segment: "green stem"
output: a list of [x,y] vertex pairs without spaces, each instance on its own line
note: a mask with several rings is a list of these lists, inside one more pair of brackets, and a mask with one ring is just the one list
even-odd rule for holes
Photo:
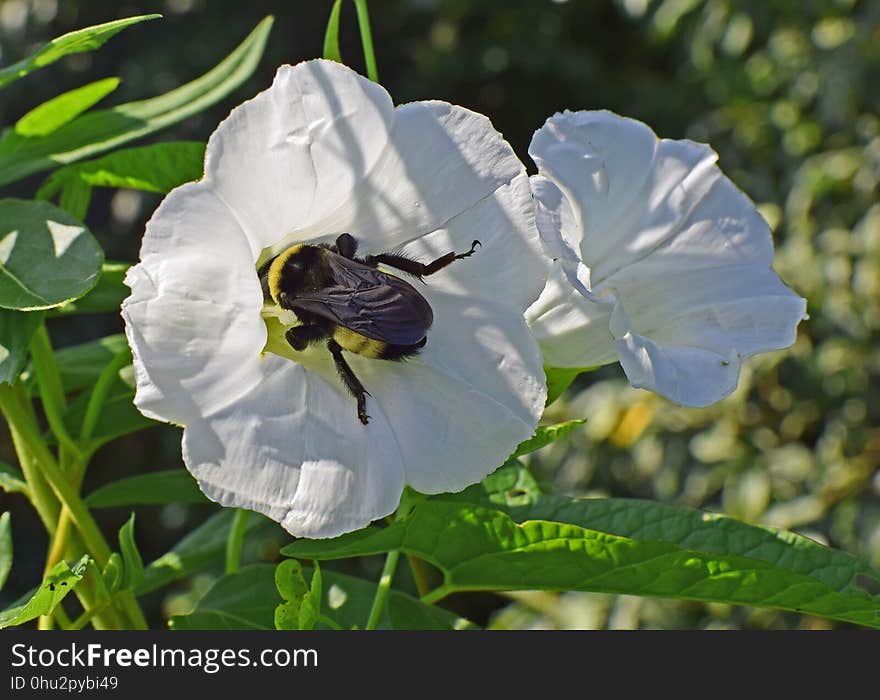
[[87,609],[73,621],[64,629],[71,630],[79,630],[89,623],[95,615],[97,611]]
[[225,569],[225,574],[232,574],[237,572],[239,568],[241,551],[243,541],[247,526],[250,511],[238,508],[235,512],[229,533],[226,546]]
[[407,558],[416,586],[417,591],[420,597],[426,594],[430,591],[430,586],[428,580],[428,572],[424,561],[414,556],[408,554]]
[[[9,422],[7,417],[7,422],[23,474],[29,486],[31,500],[48,533],[53,533],[59,518],[60,507],[49,485],[43,477],[32,456],[27,449],[23,439]],[[4,417],[7,412],[3,409]]]
[[342,631],[343,627],[333,620],[327,616],[323,614],[318,614],[318,620],[332,629]]
[[391,584],[396,568],[400,554],[399,550],[393,550],[387,553],[385,564],[377,586],[376,592],[365,629],[370,630],[375,630],[377,626],[386,600],[389,593]]
[[10,426],[15,429],[37,462],[41,471],[60,502],[70,511],[72,519],[82,535],[87,547],[99,566],[103,567],[109,558],[111,551],[86,507],[62,472],[57,462],[43,441],[38,431],[14,400],[10,400],[9,387],[0,386],[0,405]]
[[[31,500],[48,533],[56,532],[63,509],[47,481],[40,470],[40,466],[29,444],[17,429],[16,424],[28,424],[34,427],[28,433],[36,433],[41,443],[35,415],[31,405],[20,384],[10,386],[0,386],[0,410],[5,418],[10,431],[21,468],[30,489]],[[123,625],[115,609],[109,606],[96,615],[94,621],[96,628],[113,629],[120,629]],[[93,607],[99,595],[90,584],[89,578],[87,575],[74,590],[85,608]],[[71,533],[64,556],[68,559],[76,559],[84,552],[85,548],[77,533]]]
[[81,455],[79,448],[69,435],[63,421],[63,416],[66,408],[63,387],[48,333],[45,324],[41,324],[34,334],[30,347],[32,362],[45,415],[51,429],[61,445],[73,455],[75,459],[79,459]]
[[[127,353],[118,353],[103,369],[90,394],[80,431],[80,442],[85,447],[92,435],[102,408],[113,382],[119,371],[129,360]],[[65,550],[70,529],[70,513],[67,508],[63,508],[59,517],[52,544],[46,563],[47,572],[61,558]],[[86,456],[79,459],[75,458],[69,462],[68,469],[62,469],[68,476],[69,481],[78,493],[87,465]]]
[[103,406],[114,381],[117,377],[120,369],[128,364],[130,357],[128,353],[119,353],[105,366],[92,389],[80,429],[80,441],[84,446],[92,436]]
[[[45,444],[35,421],[16,397],[15,389],[8,385],[0,385],[0,410],[4,415],[11,431],[21,446],[32,458],[35,465],[63,507],[68,511],[84,542],[85,549],[102,569],[110,555],[110,549],[91,514]],[[129,594],[120,594],[118,598],[134,627],[146,629],[146,623],[134,596]],[[59,514],[51,504],[58,504],[54,499],[48,503],[37,505],[38,512],[55,512],[55,518],[46,521],[47,529],[51,534],[56,530]],[[34,488],[34,499],[46,497]]]
[[377,67],[374,51],[366,0],[354,0],[356,9],[368,78],[374,82],[379,83]]
[[453,590],[445,585],[442,585],[437,588],[422,596],[420,600],[425,604],[432,605],[453,592]]

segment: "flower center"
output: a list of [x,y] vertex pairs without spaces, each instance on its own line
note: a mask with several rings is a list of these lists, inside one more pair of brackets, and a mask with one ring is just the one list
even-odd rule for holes
[[261,314],[267,329],[267,339],[262,353],[270,353],[296,361],[301,361],[305,352],[296,352],[287,341],[285,335],[288,329],[299,322],[294,313],[283,309],[273,303],[265,302]]

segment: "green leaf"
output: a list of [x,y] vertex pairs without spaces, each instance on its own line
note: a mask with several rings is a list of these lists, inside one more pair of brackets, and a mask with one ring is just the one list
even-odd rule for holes
[[518,457],[533,452],[554,442],[560,439],[585,422],[585,419],[575,419],[548,426],[539,427],[533,437],[525,441],[518,446],[513,457]]
[[274,565],[257,564],[243,567],[237,573],[224,575],[207,591],[190,615],[173,616],[168,625],[175,630],[201,629],[205,630],[274,629],[274,610],[281,600],[274,581]]
[[[133,403],[135,391],[132,365],[122,368],[110,386],[91,435],[92,446],[97,447],[120,436],[158,425],[158,423],[140,413]],[[73,434],[77,433],[82,425],[90,396],[85,390],[70,403],[64,417],[65,426]]]
[[[122,353],[131,354],[124,334],[114,334],[100,339],[62,349],[55,352],[56,363],[61,377],[63,389],[66,394],[91,387],[98,378],[106,365],[118,355]],[[26,386],[30,387],[34,383],[33,374],[30,370],[25,377]]]
[[117,20],[74,31],[56,38],[43,46],[33,55],[14,64],[0,69],[0,88],[20,78],[37,69],[48,65],[67,55],[95,50],[99,48],[117,33],[134,24],[162,17],[158,14],[150,14]]
[[148,146],[123,149],[94,160],[65,166],[54,172],[41,187],[37,194],[38,199],[48,199],[60,190],[64,193],[67,188],[77,185],[90,189],[95,186],[136,189],[159,193],[166,193],[187,182],[202,178],[205,149],[205,143],[181,141],[177,142],[164,142]]
[[119,531],[118,536],[122,561],[122,579],[120,585],[121,589],[134,588],[140,583],[144,575],[144,568],[143,561],[136,545],[134,535],[135,514],[133,512],[130,518]]
[[63,183],[58,203],[60,208],[67,212],[79,220],[84,220],[88,212],[91,200],[92,190],[91,186],[83,180],[76,178],[71,178]]
[[12,568],[13,558],[13,544],[11,535],[10,512],[4,512],[0,517],[0,591],[2,589]]
[[[157,589],[173,581],[184,578],[196,572],[204,570],[214,565],[221,565],[224,559],[228,534],[234,514],[233,509],[224,509],[211,517],[187,535],[168,552],[149,564],[145,570],[143,580],[136,588],[137,595],[141,595]],[[277,529],[277,524],[255,513],[251,513],[246,522],[246,536],[255,536],[261,532]]]
[[[352,629],[363,625],[364,620],[368,619],[376,591],[376,583],[324,569],[323,574],[325,592],[322,597],[322,613],[344,629]],[[472,622],[440,607],[429,605],[399,590],[391,589],[380,617],[377,629],[406,630],[456,630],[477,628]]]
[[303,568],[300,562],[294,559],[288,559],[281,562],[275,570],[274,574],[276,587],[283,600],[274,610],[274,624],[276,629],[285,630],[300,630],[300,615],[304,599],[309,594],[310,590],[303,573]]
[[341,53],[340,53],[338,36],[341,4],[341,0],[335,0],[330,15],[325,33],[323,49],[323,58],[342,63]]
[[82,223],[65,212],[48,203],[13,199],[0,199],[0,308],[31,310],[51,308],[81,296],[97,283],[103,259],[103,252],[95,239]]
[[122,557],[116,552],[112,552],[101,574],[101,578],[106,588],[110,593],[114,593],[119,590],[122,584],[124,567]]
[[[657,503],[632,501],[568,501],[544,499],[519,511],[530,518],[519,523],[508,513],[459,502],[438,499],[420,502],[407,520],[325,541],[300,540],[282,549],[283,555],[320,559],[368,555],[398,549],[434,564],[444,573],[444,585],[426,598],[432,600],[453,592],[468,590],[572,590],[670,597],[785,609],[880,628],[880,597],[869,595],[864,589],[880,580],[876,572],[846,553],[833,550],[799,536],[750,526],[732,519],[669,506],[653,510]],[[574,520],[615,530],[615,534],[564,522]],[[532,519],[540,507],[558,520]],[[588,515],[594,507],[601,516]]]
[[[358,628],[368,618],[376,592],[375,582],[324,569],[322,575],[324,586],[321,602],[323,614],[317,626],[323,625],[321,621],[328,618],[341,628],[348,629]],[[417,599],[399,590],[391,589],[379,620],[378,629],[413,630],[447,630],[476,628],[473,623],[445,609],[423,603]]]
[[52,315],[66,315],[82,313],[90,313],[119,312],[122,302],[130,293],[130,289],[124,284],[125,275],[130,266],[130,263],[106,262],[101,267],[101,275],[96,285],[86,294],[75,301],[50,310]]
[[504,465],[484,479],[481,483],[473,485],[460,493],[443,495],[445,500],[461,501],[477,505],[482,505],[488,507],[499,506],[524,506],[535,502],[541,495],[540,487],[528,469],[517,459],[511,459]]
[[[207,592],[190,615],[172,617],[170,625],[174,630],[193,629],[275,629],[275,608],[282,602],[276,582],[276,567],[271,564],[254,564],[241,568],[237,573],[224,576]],[[368,615],[375,592],[375,583],[323,569],[319,581],[323,589],[320,593],[320,608],[338,627],[351,628],[361,625]],[[380,629],[459,629],[473,626],[469,622],[448,611],[427,605],[399,591],[391,590],[380,623]],[[302,567],[302,576],[312,575],[312,585],[309,595],[318,593],[311,567]],[[321,622],[322,616],[316,626],[326,626]],[[282,563],[285,569],[293,565]]]
[[138,475],[118,480],[101,487],[90,493],[84,502],[91,508],[100,508],[137,505],[153,505],[173,503],[205,503],[209,502],[199,488],[197,483],[184,468]]
[[77,584],[83,577],[89,560],[89,556],[83,556],[71,569],[66,562],[59,562],[49,571],[40,587],[26,603],[12,607],[0,613],[0,629],[22,624],[40,616],[49,614]]
[[313,571],[310,589],[303,599],[299,614],[299,630],[313,630],[321,615],[321,603],[323,592],[322,577],[321,568],[316,560],[313,565]]
[[0,463],[0,488],[7,493],[22,493],[29,496],[29,488],[21,472],[17,469],[5,463]]
[[582,368],[563,368],[545,367],[548,391],[546,402],[548,406],[558,399],[579,374],[597,369],[596,367]]
[[0,309],[0,383],[14,383],[20,375],[28,356],[28,350],[31,339],[43,317],[42,312],[25,312],[7,309]]
[[200,112],[221,99],[243,83],[254,71],[263,52],[273,18],[267,16],[226,59],[200,78],[155,98],[123,104],[111,109],[90,111],[76,118],[45,137],[37,138],[25,138],[10,129],[0,140],[0,185],[16,181],[34,173],[95,156],[130,141],[140,138]]
[[16,122],[13,130],[21,136],[27,137],[40,136],[46,136],[84,112],[117,88],[119,84],[119,78],[113,77],[96,81],[86,85],[64,93],[36,107]]

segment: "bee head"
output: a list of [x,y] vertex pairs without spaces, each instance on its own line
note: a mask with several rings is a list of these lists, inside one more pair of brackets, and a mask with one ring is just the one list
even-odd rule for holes
[[282,252],[269,263],[265,273],[265,278],[261,277],[264,289],[273,302],[285,307],[281,300],[286,297],[290,299],[295,298],[298,294],[315,286],[315,277],[317,273],[321,255],[324,251],[320,247],[304,244],[298,244]]

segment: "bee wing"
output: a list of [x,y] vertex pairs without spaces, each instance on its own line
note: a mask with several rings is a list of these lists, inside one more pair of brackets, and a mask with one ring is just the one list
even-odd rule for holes
[[314,314],[373,339],[396,345],[414,345],[422,340],[433,321],[432,311],[426,300],[407,282],[386,273],[334,255],[331,264],[334,279],[340,284],[327,287],[312,293],[298,295],[290,304],[294,312],[301,310]]

